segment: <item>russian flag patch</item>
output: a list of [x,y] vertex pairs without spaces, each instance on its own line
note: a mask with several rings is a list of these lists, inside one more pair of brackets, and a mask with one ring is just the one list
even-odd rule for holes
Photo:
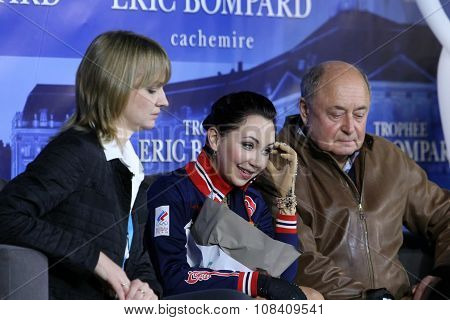
[[163,236],[169,236],[170,234],[170,207],[168,206],[161,206],[156,208],[155,209],[155,220],[154,237]]

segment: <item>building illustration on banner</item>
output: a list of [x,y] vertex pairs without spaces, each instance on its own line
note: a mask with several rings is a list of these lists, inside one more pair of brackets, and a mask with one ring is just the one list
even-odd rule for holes
[[[368,131],[387,138],[404,150],[426,170],[432,180],[445,187],[450,188],[450,175],[440,121],[436,87],[436,66],[441,47],[427,26],[418,25],[398,36],[399,32],[409,27],[365,11],[353,10],[342,10],[293,48],[252,68],[245,70],[241,61],[230,73],[219,73],[215,76],[168,84],[165,88],[170,104],[166,112],[162,112],[155,129],[141,132],[132,138],[132,143],[137,149],[147,174],[171,171],[196,157],[205,141],[201,129],[201,121],[209,111],[211,104],[219,97],[230,92],[248,90],[259,92],[273,101],[277,108],[279,116],[276,121],[279,128],[287,115],[298,113],[297,105],[300,94],[300,84],[302,76],[309,67],[326,60],[342,60],[357,63],[368,75],[372,90],[372,108],[368,123]],[[30,93],[22,112],[18,112],[12,121],[11,160],[11,178],[24,171],[27,164],[32,161],[52,136],[56,134],[75,107],[74,87],[69,85],[50,85],[38,84]],[[416,46],[416,41],[421,38],[420,48]]]

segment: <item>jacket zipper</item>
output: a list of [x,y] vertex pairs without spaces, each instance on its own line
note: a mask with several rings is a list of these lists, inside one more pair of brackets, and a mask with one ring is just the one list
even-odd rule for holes
[[373,274],[374,276],[373,266],[368,241],[368,230],[366,221],[366,217],[363,210],[362,201],[360,201],[358,205],[359,217],[362,222],[363,227],[364,231],[364,243],[366,251],[366,255],[368,262],[369,272],[369,278],[371,287],[374,288],[374,279]]
[[[363,228],[364,243],[368,268],[368,272],[370,284],[373,289],[375,285],[374,282],[374,273],[369,244],[368,241],[368,231],[366,219],[366,215],[364,214],[362,202],[362,196],[364,184],[364,179],[362,179],[361,194],[357,189],[355,184],[343,171],[334,159],[329,155],[332,161],[344,177],[347,182],[348,188],[352,189],[351,185],[355,191],[350,190],[352,193],[358,206],[358,212]],[[363,158],[363,166],[365,166],[365,161]],[[360,156],[365,157],[361,153]]]
[[[366,216],[363,210],[363,206],[362,202],[364,189],[364,176],[361,180],[361,191],[359,194],[359,203],[358,207],[360,219],[362,219],[362,222],[364,230],[364,235],[365,239],[364,242],[365,246],[368,265],[369,271],[368,269],[370,284],[373,289],[375,285],[374,276],[374,272],[369,243],[368,230],[367,225]],[[362,172],[365,173],[365,153],[361,152],[360,156],[362,161]],[[355,188],[356,190],[356,185]]]

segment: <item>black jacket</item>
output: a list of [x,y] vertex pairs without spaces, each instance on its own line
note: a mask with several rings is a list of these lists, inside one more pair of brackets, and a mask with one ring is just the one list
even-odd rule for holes
[[[51,299],[106,299],[112,297],[109,286],[93,274],[101,251],[121,267],[126,243],[128,218],[131,195],[131,173],[118,159],[107,162],[103,149],[94,132],[82,132],[71,129],[58,136],[47,145],[33,162],[28,165],[26,171],[15,178],[0,193],[0,243],[19,245],[39,250],[49,256],[49,283]],[[146,251],[143,247],[143,232],[147,217],[146,200],[147,185],[143,182],[140,187],[132,212],[134,232],[130,256],[124,269],[130,280],[137,279],[147,282],[156,293],[161,295],[161,289]]]

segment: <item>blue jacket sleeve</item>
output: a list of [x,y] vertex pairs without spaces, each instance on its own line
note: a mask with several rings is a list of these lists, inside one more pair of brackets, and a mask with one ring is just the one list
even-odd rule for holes
[[146,229],[146,239],[150,255],[161,279],[165,295],[171,295],[195,291],[211,289],[235,289],[256,297],[256,290],[257,272],[237,272],[226,270],[215,270],[190,266],[187,260],[187,237],[186,232],[192,220],[193,208],[190,199],[191,189],[190,191],[187,179],[170,176],[165,176],[156,181],[148,191],[148,201],[149,217]]

